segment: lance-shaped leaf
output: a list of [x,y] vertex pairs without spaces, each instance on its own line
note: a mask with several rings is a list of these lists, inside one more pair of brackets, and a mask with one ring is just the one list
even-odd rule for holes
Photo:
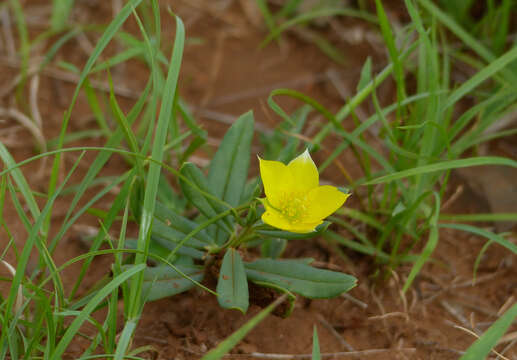
[[245,268],[239,253],[235,249],[231,248],[226,251],[224,256],[220,270],[217,287],[218,299],[219,303],[223,308],[236,309],[246,314],[249,304],[249,299],[248,286]]
[[[187,246],[183,245],[177,250],[177,254],[189,256],[195,259],[203,259],[205,255],[205,251],[203,251]],[[174,250],[177,246],[177,242],[171,241],[170,239],[166,239],[152,234],[151,238],[151,242],[155,242],[161,246],[164,247],[170,251]]]
[[308,298],[330,298],[341,294],[353,288],[356,284],[357,280],[352,276],[343,273],[320,269],[315,268],[302,262],[286,260],[261,259],[249,263],[245,263],[246,272],[248,279],[252,281],[272,283],[293,292]]
[[[167,265],[160,265],[156,267],[146,267],[144,271],[144,279],[142,292],[142,296],[145,296],[147,301],[152,301],[175,295],[188,290],[195,286],[193,282],[182,276],[174,269]],[[194,266],[176,265],[177,268],[190,278],[198,282],[202,281],[204,274],[204,270],[202,267]],[[129,268],[133,265],[127,265],[123,268]]]
[[[238,118],[226,133],[215,155],[210,164],[208,176],[208,185],[213,194],[227,203],[234,207],[238,206],[244,191],[249,168],[251,147],[254,127],[253,113],[249,111]],[[218,228],[215,234],[217,244],[221,244],[225,242],[226,238],[225,234]],[[225,219],[231,226],[233,222],[231,216]]]
[[[155,218],[153,224],[152,230],[153,236],[156,236],[178,243],[187,235],[173,228],[168,226],[160,220]],[[193,248],[203,249],[207,244],[198,240],[194,238],[190,238],[185,242],[184,246],[195,247]]]
[[[166,259],[170,253],[169,249],[163,246],[156,241],[151,241],[149,245],[148,254],[149,252],[148,262],[152,264],[156,265],[160,264],[156,257],[160,257]],[[127,249],[137,249],[137,239],[133,238],[125,238],[124,244]],[[176,256],[168,260],[171,262],[174,262],[177,256]]]
[[[191,203],[208,219],[212,218],[229,209],[216,200],[214,195],[209,189],[206,178],[198,167],[191,163],[185,163],[181,168],[180,172],[188,181],[180,177],[180,185],[184,194]],[[216,224],[227,232],[231,234],[231,225],[226,218],[216,222]]]
[[240,116],[237,120],[226,133],[215,155],[210,164],[208,176],[208,184],[213,193],[226,202],[234,207],[238,205],[246,182],[250,161],[251,143],[253,135],[253,125],[254,127],[253,113],[250,111]]
[[261,246],[261,254],[263,258],[270,258],[275,259],[281,256],[281,255],[285,249],[287,244],[287,240],[283,239],[273,238],[265,239]]
[[[155,208],[155,218],[157,218],[163,222],[169,227],[182,233],[186,235],[196,229],[199,225],[199,224],[186,218],[186,217],[180,215],[174,211],[169,209],[165,206],[158,202]],[[192,237],[206,244],[212,244],[214,243],[210,236],[206,232],[205,230],[202,230]]]

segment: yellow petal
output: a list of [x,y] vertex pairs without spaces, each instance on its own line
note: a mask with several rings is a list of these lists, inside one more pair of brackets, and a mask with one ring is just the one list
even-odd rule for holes
[[305,152],[300,155],[291,161],[287,166],[288,169],[291,174],[294,181],[291,191],[308,191],[315,188],[319,185],[319,176],[317,168],[310,155],[306,148]]
[[264,223],[265,223],[279,229],[299,233],[307,233],[315,230],[316,226],[322,223],[322,220],[310,223],[294,223],[290,221],[279,212],[270,205],[267,200],[261,200],[266,210],[261,217]]
[[264,160],[259,157],[260,173],[266,196],[269,202],[274,206],[278,206],[282,194],[289,190],[293,183],[291,173],[287,170],[287,166],[281,162],[275,161]]
[[314,222],[325,218],[330,215],[342,206],[350,194],[344,194],[335,187],[327,185],[323,186],[320,186],[310,191],[307,196],[307,213],[305,218],[304,216],[304,222]]
[[300,233],[306,233],[315,231],[316,227],[322,223],[324,222],[321,219],[320,221],[309,223],[303,223],[297,224],[290,230],[291,232]]

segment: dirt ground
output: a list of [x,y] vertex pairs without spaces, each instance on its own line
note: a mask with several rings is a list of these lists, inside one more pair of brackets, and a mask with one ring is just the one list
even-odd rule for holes
[[[410,291],[403,295],[401,289],[410,268],[402,266],[385,282],[374,277],[377,266],[372,258],[360,256],[346,249],[347,261],[335,254],[322,238],[289,243],[286,257],[314,257],[319,266],[342,270],[359,278],[358,286],[345,296],[329,300],[307,300],[299,298],[292,316],[285,319],[272,315],[254,329],[232,352],[231,358],[250,359],[310,359],[313,326],[317,326],[321,349],[331,359],[455,359],[476,339],[472,333],[481,334],[517,298],[517,258],[494,244],[481,260],[476,283],[472,283],[474,261],[484,243],[483,239],[453,231],[442,231],[439,244],[433,255],[434,261],[426,266]],[[188,37],[181,73],[181,94],[194,109],[196,117],[209,134],[208,148],[196,153],[192,160],[203,166],[234,117],[250,109],[254,110],[258,132],[268,132],[281,120],[266,106],[268,93],[275,88],[292,88],[312,96],[334,112],[354,93],[362,64],[368,55],[373,57],[374,69],[382,68],[387,60],[375,28],[356,20],[325,21],[314,30],[325,32],[346,58],[346,65],[336,64],[310,42],[303,31],[295,31],[264,48],[258,46],[266,35],[264,26],[254,10],[246,9],[245,1],[190,1],[160,2],[165,11],[168,5],[184,20]],[[260,310],[253,305],[246,315],[221,309],[213,296],[195,289],[181,295],[147,304],[137,331],[134,346],[152,345],[156,351],[146,353],[152,359],[198,359]],[[41,76],[37,100],[44,123],[44,138],[51,139],[58,135],[63,112],[67,109],[74,86],[74,79],[64,78],[62,71],[52,64]],[[115,68],[112,74],[119,99],[126,111],[144,86],[149,72],[137,61]],[[456,175],[449,193],[454,194],[460,186],[463,190],[459,196],[455,196],[447,212],[487,212],[492,209],[483,188],[477,189],[462,175]],[[0,123],[0,137],[18,162],[37,153],[29,133],[11,121]],[[60,264],[88,250],[79,239],[86,226],[97,226],[96,218],[85,216],[72,229],[55,254],[56,263]],[[111,19],[111,2],[96,1],[77,1],[74,19],[82,23]],[[0,105],[6,107],[12,105],[13,91],[8,91],[20,66],[2,51],[0,55]],[[97,35],[90,35],[80,41],[72,41],[58,54],[58,58],[83,66]],[[47,1],[26,1],[24,5],[32,38],[45,28]],[[72,114],[70,131],[90,129],[96,126],[83,94]],[[94,266],[83,283],[81,291],[85,291],[109,270],[111,258],[94,259]],[[6,222],[15,235],[18,246],[22,247],[26,232],[15,216],[5,209]],[[362,175],[351,153],[345,153],[338,160],[354,178]],[[515,138],[491,144],[487,151],[505,151],[515,158]],[[70,198],[59,199],[53,218],[54,230],[61,224]],[[325,180],[341,185],[345,181],[337,166],[330,166],[321,176]],[[50,164],[43,174],[28,177],[34,190],[45,191]],[[122,160],[114,157],[103,172],[103,176],[119,174],[126,168]],[[313,114],[303,133],[308,137],[314,135],[324,120]],[[382,103],[392,102],[395,91],[388,81],[377,94]],[[163,18],[164,41],[173,38],[174,23],[166,14]],[[509,341],[497,348],[509,358],[517,359],[517,347]],[[78,182],[94,155],[88,153],[71,182]],[[338,140],[330,139],[314,159],[321,162]],[[65,284],[72,285],[80,267],[72,267],[63,274]],[[81,352],[83,344],[79,341],[71,346],[67,355],[72,358]],[[90,139],[70,144],[90,146],[103,144],[101,139]],[[290,111],[300,105],[290,99],[282,99],[281,104]],[[38,173],[39,163],[23,167],[25,174]],[[65,159],[66,169],[70,169],[76,155],[66,154]],[[130,20],[124,28],[137,34],[135,22]],[[373,110],[365,105],[358,110],[359,118]],[[1,248],[7,243],[6,234],[0,233]],[[106,208],[110,197],[95,206]],[[352,119],[346,119],[344,125],[353,128]],[[256,141],[253,149],[260,153],[260,143]],[[6,260],[15,262],[14,254],[9,253]],[[293,355],[293,357],[276,357],[271,354]],[[353,200],[346,204],[352,208],[357,205]],[[39,50],[40,56],[48,44]],[[37,48],[32,59],[37,60]]]

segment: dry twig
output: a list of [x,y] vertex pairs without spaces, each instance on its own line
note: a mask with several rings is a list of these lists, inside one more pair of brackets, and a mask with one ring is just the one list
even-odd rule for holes
[[326,321],[322,315],[318,314],[318,319],[321,324],[340,342],[347,351],[355,351],[355,349],[342,337],[328,321]]
[[24,114],[17,110],[13,108],[5,109],[0,107],[0,117],[8,117],[13,119],[17,121],[22,125],[33,135],[37,142],[41,150],[46,149],[46,143],[43,135],[41,131],[35,123],[28,117]]
[[[379,355],[393,353],[415,353],[417,348],[402,348],[400,349],[371,349],[367,350],[343,352],[325,353],[321,353],[321,358],[344,358],[362,356],[366,356]],[[228,354],[223,357],[230,358],[242,358],[249,357],[254,358],[287,360],[302,359],[312,359],[312,354],[284,354],[264,353],[255,352],[248,354]]]

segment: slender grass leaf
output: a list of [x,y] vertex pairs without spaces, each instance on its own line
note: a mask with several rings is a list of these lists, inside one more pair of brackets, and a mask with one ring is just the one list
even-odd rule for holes
[[498,72],[502,70],[512,62],[517,59],[517,47],[513,47],[512,49],[493,61],[487,66],[482,69],[450,94],[444,106],[445,109],[457,103],[461,98],[470,93],[477,87],[485,81],[493,77]]
[[[12,177],[19,189],[25,200],[33,218],[35,219],[39,216],[40,212],[39,208],[37,204],[30,188],[21,170],[16,168],[10,171]],[[8,169],[16,165],[16,163],[9,152],[7,148],[0,141],[0,157],[4,163],[6,168]]]
[[508,310],[494,323],[490,327],[485,333],[468,348],[466,352],[459,360],[477,360],[486,358],[494,346],[496,346],[498,341],[512,324],[517,316],[517,304],[515,304]]
[[360,78],[357,86],[356,91],[359,92],[369,83],[371,82],[372,76],[372,64],[371,57],[368,57],[365,62],[361,70]]
[[118,360],[127,359],[126,350],[128,348],[132,338],[132,334],[133,334],[136,328],[137,324],[137,320],[130,320],[126,322],[117,342],[117,347],[115,353],[114,360]]
[[405,97],[405,88],[404,71],[402,62],[399,57],[400,55],[395,43],[395,37],[393,33],[388,19],[383,7],[381,0],[375,0],[378,18],[382,35],[385,43],[388,49],[389,55],[394,67],[394,76],[396,81],[397,93],[397,99],[400,103]]
[[92,312],[97,308],[98,304],[116,288],[136,274],[143,271],[146,267],[145,264],[138,264],[117,276],[95,294],[95,295],[88,303],[80,313],[80,315],[76,317],[68,327],[66,331],[56,347],[55,351],[51,356],[51,358],[60,359],[70,343],[77,334],[84,321],[86,321]]
[[479,222],[490,222],[503,221],[501,222],[510,221],[517,222],[517,213],[489,213],[467,214],[445,214],[441,213],[439,219],[440,220],[456,221]]
[[487,165],[502,165],[517,168],[517,161],[508,158],[488,156],[489,157],[476,157],[461,159],[444,161],[437,163],[426,165],[389,174],[363,183],[362,185],[369,185],[389,182],[391,181],[421,174],[458,168]]
[[74,0],[53,0],[52,12],[51,19],[51,28],[54,32],[58,32],[62,30],[65,26],[69,16],[74,4]]
[[413,265],[413,266],[403,287],[402,291],[406,292],[424,265],[430,257],[436,247],[439,238],[438,225],[437,223],[440,209],[440,199],[439,195],[435,191],[434,195],[435,199],[435,210],[429,222],[430,229],[427,243],[418,258]]
[[279,305],[288,297],[287,293],[276,300],[267,307],[252,318],[231,335],[226,339],[220,343],[217,347],[213,349],[201,358],[201,360],[216,360],[220,359],[239,343],[247,334],[263,320]]
[[[174,107],[175,100],[180,68],[183,55],[185,35],[185,31],[183,23],[180,18],[176,16],[176,34],[166,81],[162,91],[165,95],[162,100],[158,120],[155,130],[151,156],[154,161],[150,163],[146,180],[146,184],[140,225],[139,229],[137,247],[144,253],[137,253],[135,257],[135,265],[142,264],[146,262],[155,206],[161,169],[161,163],[164,156],[163,149],[168,131],[169,122],[175,116]],[[140,295],[139,291],[143,282],[143,274],[138,274],[132,279],[129,315],[130,319],[138,318],[141,310]]]
[[[129,0],[108,26],[98,41],[87,62],[82,71],[68,110],[64,115],[57,148],[62,148],[64,139],[70,118],[71,118],[71,111],[77,100],[81,88],[86,80],[88,75],[96,61],[99,57],[105,48],[118,31],[132,11],[143,0]],[[53,193],[58,181],[59,170],[61,162],[61,155],[59,152],[55,157],[49,184],[49,194]]]
[[484,237],[504,247],[512,252],[517,255],[517,245],[508,240],[501,236],[492,232],[473,226],[465,224],[458,224],[440,223],[438,227],[445,228],[450,228],[468,232]]
[[312,360],[321,360],[320,346],[319,343],[318,337],[317,330],[316,326],[314,326],[313,331],[313,341],[312,356]]
[[368,13],[349,8],[327,8],[303,13],[296,17],[287,21],[271,30],[270,34],[263,40],[260,46],[263,47],[276,38],[283,32],[289,28],[298,24],[305,23],[320,17],[333,16],[337,16],[339,15],[344,16],[357,17],[371,22],[375,22],[377,21],[376,17]]

